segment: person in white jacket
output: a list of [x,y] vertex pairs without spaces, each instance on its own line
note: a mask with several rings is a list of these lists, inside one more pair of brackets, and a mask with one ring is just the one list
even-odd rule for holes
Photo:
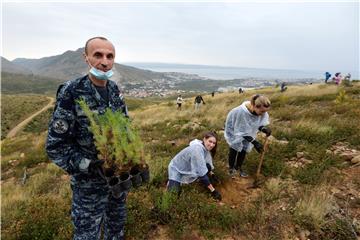
[[242,165],[245,159],[246,153],[250,152],[254,146],[259,153],[263,151],[263,145],[255,139],[258,131],[264,132],[267,136],[271,136],[271,129],[266,125],[269,125],[269,116],[267,112],[270,109],[271,101],[265,96],[257,94],[252,96],[250,101],[245,101],[239,106],[230,111],[227,116],[225,126],[224,136],[229,146],[229,154],[228,158],[229,166],[229,175],[234,176],[239,169],[240,173],[240,177],[245,177],[249,176],[242,170]]
[[211,180],[217,181],[217,179],[213,172],[214,167],[212,160],[216,152],[217,144],[217,134],[212,132],[208,132],[204,134],[203,140],[196,139],[190,142],[189,146],[184,149],[177,154],[170,162],[168,168],[168,172],[169,178],[167,186],[168,191],[174,191],[180,194],[180,184],[189,184],[193,182],[198,179],[210,191],[212,196],[217,200],[221,200],[221,194],[216,190],[211,182]]
[[177,105],[177,109],[180,110],[181,110],[182,102],[183,104],[183,99],[181,95],[178,95],[178,97],[176,101]]

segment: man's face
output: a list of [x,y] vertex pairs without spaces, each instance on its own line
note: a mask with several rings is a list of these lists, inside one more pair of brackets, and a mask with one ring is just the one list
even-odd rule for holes
[[97,69],[106,72],[110,70],[113,66],[115,55],[115,51],[114,47],[110,41],[99,39],[93,39],[88,43],[87,52],[86,54],[85,52],[85,60],[88,64]]

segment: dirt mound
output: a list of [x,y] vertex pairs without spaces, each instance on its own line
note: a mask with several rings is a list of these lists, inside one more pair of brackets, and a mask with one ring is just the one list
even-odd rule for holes
[[246,178],[234,177],[236,178],[231,178],[227,181],[222,183],[218,188],[219,190],[222,194],[222,203],[223,203],[232,207],[232,208],[236,208],[240,206],[242,206],[247,202],[256,197],[257,197],[261,190],[260,188],[253,188],[254,180],[254,179],[250,177]]

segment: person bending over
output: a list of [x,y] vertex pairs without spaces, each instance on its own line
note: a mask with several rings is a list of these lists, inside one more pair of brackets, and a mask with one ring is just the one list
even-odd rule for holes
[[178,153],[170,162],[168,169],[169,180],[167,186],[168,191],[172,191],[180,193],[180,184],[189,184],[197,180],[199,180],[209,191],[214,199],[221,200],[222,198],[221,194],[214,187],[212,183],[218,181],[213,172],[214,167],[212,160],[215,155],[217,146],[217,135],[211,131],[204,134],[202,141],[197,139],[190,142],[189,146]]

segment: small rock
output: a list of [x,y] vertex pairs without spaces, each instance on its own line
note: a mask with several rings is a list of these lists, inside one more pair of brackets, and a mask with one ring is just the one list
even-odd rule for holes
[[340,193],[335,193],[334,196],[339,199],[344,200],[346,200],[346,197],[339,192]]
[[350,163],[346,161],[345,161],[341,163],[341,166],[345,167],[350,165]]
[[301,231],[299,235],[300,239],[303,240],[307,240],[307,238],[305,232],[306,231]]
[[288,141],[284,140],[279,140],[276,142],[282,145],[285,145],[289,143]]
[[351,159],[351,163],[354,164],[356,164],[360,162],[360,155],[359,155],[355,156],[355,157]]
[[297,152],[296,155],[297,158],[301,158],[304,157],[304,152]]
[[339,186],[339,189],[342,191],[346,191],[348,188],[345,186]]
[[341,153],[341,150],[337,149],[336,150],[335,149],[333,153],[337,155]]
[[21,153],[20,156],[20,158],[24,158],[25,157],[25,153]]
[[326,154],[332,155],[334,153],[332,151],[327,149],[326,152]]
[[352,159],[353,159],[353,154],[352,153],[344,152],[340,154],[340,155],[344,160],[349,161]]
[[332,188],[331,191],[333,194],[337,194],[340,193],[340,190],[336,188]]

